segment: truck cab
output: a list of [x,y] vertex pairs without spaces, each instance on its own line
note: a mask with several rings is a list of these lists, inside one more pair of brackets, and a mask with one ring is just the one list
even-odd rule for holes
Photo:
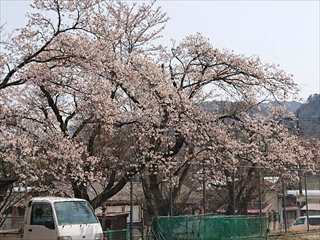
[[16,233],[15,238],[13,238],[13,231],[0,232],[0,240],[12,239],[35,240],[103,240],[104,238],[101,226],[90,205],[88,202],[82,199],[70,198],[44,197],[34,198],[28,203],[25,214],[23,230]]
[[[308,223],[307,216],[303,216],[296,219],[296,220],[292,225],[290,228],[290,231],[306,231]],[[320,229],[320,215],[312,215],[310,216],[309,217],[309,229]]]

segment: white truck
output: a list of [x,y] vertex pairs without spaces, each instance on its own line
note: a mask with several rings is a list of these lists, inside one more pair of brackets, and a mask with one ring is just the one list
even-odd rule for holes
[[44,197],[39,197],[37,198],[32,198],[27,205],[24,220],[24,226],[20,229],[16,229],[0,231],[0,240],[103,240],[104,238],[102,229],[100,223],[95,215],[93,210],[88,202],[82,199],[72,198]]

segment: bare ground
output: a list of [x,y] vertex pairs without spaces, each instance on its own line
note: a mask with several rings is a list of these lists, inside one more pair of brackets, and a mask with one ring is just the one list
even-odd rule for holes
[[275,236],[270,237],[269,239],[272,240],[320,240],[320,232],[313,232],[315,233],[310,233],[290,234]]

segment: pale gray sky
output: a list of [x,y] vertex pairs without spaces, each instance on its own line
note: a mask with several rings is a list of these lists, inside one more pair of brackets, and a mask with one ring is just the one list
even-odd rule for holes
[[[305,99],[311,94],[320,92],[320,87],[320,47],[320,0],[282,1],[262,1],[258,0],[244,1],[215,1],[161,1],[157,3],[167,12],[170,19],[166,29],[163,33],[164,37],[163,42],[168,44],[170,39],[180,40],[189,33],[199,32],[210,38],[213,44],[220,48],[226,48],[245,55],[257,55],[266,61],[278,64],[287,72],[292,73],[301,90],[300,96]],[[25,15],[28,10],[29,0],[0,0],[0,15],[1,25],[6,22],[6,31],[22,26],[25,22]]]

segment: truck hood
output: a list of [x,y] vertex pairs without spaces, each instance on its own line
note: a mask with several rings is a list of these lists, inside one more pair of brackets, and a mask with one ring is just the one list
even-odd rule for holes
[[73,240],[95,240],[96,233],[97,234],[102,233],[102,229],[100,223],[95,223],[97,224],[83,224],[77,225],[79,224],[71,225],[64,225],[58,226],[58,235],[61,236],[71,236]]

